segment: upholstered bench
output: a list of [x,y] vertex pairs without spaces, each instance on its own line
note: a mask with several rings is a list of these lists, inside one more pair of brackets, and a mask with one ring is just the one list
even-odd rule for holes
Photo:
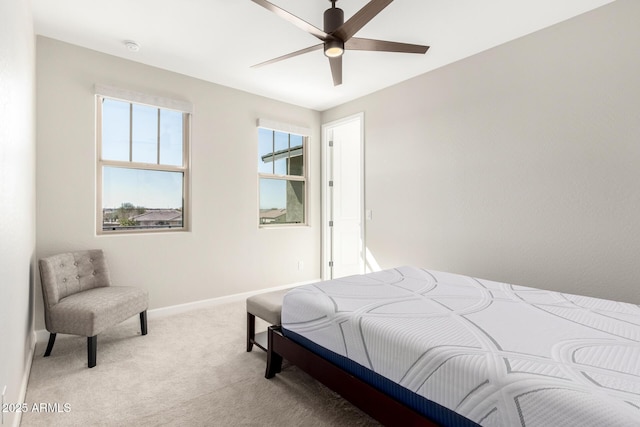
[[262,332],[256,336],[255,331],[255,316],[261,319],[272,325],[280,325],[281,321],[282,302],[284,296],[290,289],[281,290],[257,294],[246,299],[247,323],[247,352],[251,352],[254,344],[266,351],[267,347],[266,332]]

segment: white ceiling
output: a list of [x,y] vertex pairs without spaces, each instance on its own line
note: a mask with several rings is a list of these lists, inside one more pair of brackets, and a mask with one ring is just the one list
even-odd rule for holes
[[[343,85],[333,87],[328,61],[320,50],[259,68],[249,66],[319,43],[316,38],[249,0],[31,0],[37,34],[216,83],[321,111],[405,80],[554,24],[608,3],[614,0],[402,0],[394,1],[355,35],[360,37],[430,45],[427,55],[379,52],[347,51],[343,58]],[[275,4],[319,28],[323,26],[323,11],[332,5],[328,0],[270,0]],[[339,0],[336,5],[345,11],[345,21],[366,4],[369,0]],[[137,52],[130,52],[123,44],[123,40],[135,40],[142,48]]]

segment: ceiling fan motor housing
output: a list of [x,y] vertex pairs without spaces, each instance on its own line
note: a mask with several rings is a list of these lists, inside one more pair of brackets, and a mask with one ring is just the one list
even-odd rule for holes
[[344,23],[344,11],[339,8],[333,7],[328,9],[324,13],[324,31],[328,34],[330,34],[338,28]]

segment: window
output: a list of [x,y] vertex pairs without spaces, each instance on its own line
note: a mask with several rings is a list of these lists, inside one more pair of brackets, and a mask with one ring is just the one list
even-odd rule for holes
[[188,178],[189,112],[113,98],[99,94],[97,98],[97,234],[120,232],[140,232],[164,230],[187,230],[186,198]]
[[291,224],[306,224],[307,191],[306,184],[307,169],[306,164],[306,148],[308,137],[296,134],[260,127],[258,131],[259,214],[259,226]]

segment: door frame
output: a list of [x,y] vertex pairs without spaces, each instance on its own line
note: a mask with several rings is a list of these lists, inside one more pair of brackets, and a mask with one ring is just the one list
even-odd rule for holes
[[360,226],[362,244],[361,251],[362,262],[366,270],[366,249],[365,196],[364,127],[364,111],[356,114],[326,123],[322,125],[322,134],[321,157],[322,166],[321,170],[322,216],[322,223],[321,240],[322,244],[321,253],[321,276],[323,280],[327,280],[331,279],[331,268],[329,263],[332,259],[331,234],[332,230],[328,223],[332,218],[332,200],[330,199],[331,191],[329,186],[330,172],[330,167],[333,161],[330,157],[329,144],[329,135],[333,129],[342,125],[352,122],[359,122],[360,126],[360,168],[361,173],[360,180],[360,199],[361,207],[360,218],[361,228]]

